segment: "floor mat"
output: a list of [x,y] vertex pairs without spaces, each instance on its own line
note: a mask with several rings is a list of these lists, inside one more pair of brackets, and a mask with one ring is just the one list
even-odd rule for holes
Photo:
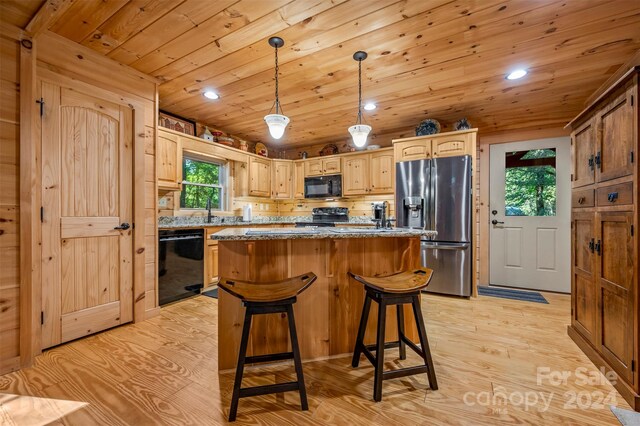
[[610,408],[613,413],[617,418],[623,426],[635,426],[640,425],[640,413],[624,409],[619,408],[614,406],[610,406]]
[[484,286],[478,286],[478,294],[484,296],[496,297],[501,298],[524,301],[538,303],[548,304],[548,302],[541,293],[532,291],[526,291]]
[[202,295],[218,299],[218,288],[217,288],[201,293]]

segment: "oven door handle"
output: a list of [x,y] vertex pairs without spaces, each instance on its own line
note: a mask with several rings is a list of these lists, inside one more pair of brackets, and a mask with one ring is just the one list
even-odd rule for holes
[[185,237],[161,237],[159,238],[159,242],[177,241],[196,240],[201,239],[205,239],[201,236],[187,236]]

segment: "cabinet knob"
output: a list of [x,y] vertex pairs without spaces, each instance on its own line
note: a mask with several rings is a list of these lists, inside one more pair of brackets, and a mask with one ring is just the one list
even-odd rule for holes
[[579,197],[578,202],[578,204],[583,204],[585,201],[585,197]]

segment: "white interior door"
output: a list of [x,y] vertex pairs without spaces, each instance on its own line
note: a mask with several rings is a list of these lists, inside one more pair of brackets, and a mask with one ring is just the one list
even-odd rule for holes
[[570,138],[557,138],[490,145],[490,284],[495,285],[570,293]]

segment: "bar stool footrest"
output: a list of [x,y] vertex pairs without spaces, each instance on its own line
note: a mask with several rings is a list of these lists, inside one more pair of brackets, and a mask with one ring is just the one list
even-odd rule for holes
[[423,358],[425,357],[424,353],[421,348],[416,345],[415,343],[404,336],[402,336],[402,341],[415,352],[421,357]]
[[284,382],[286,383],[281,383],[259,386],[244,388],[239,389],[239,397],[241,398],[275,393],[279,393],[298,390],[300,389],[298,382]]
[[293,352],[282,352],[284,353],[271,354],[248,356],[245,359],[245,363],[258,363],[276,361],[285,360],[294,358]]
[[[396,341],[392,342],[388,342],[384,344],[384,348],[385,350],[388,349],[395,348],[399,347],[400,342],[399,341]],[[369,350],[373,350],[374,352],[377,348],[377,345],[375,344],[371,344],[364,346]]]
[[422,366],[417,366],[404,368],[395,370],[385,371],[382,374],[382,379],[385,380],[414,375],[423,373],[427,373],[429,370],[427,366],[421,365]]

